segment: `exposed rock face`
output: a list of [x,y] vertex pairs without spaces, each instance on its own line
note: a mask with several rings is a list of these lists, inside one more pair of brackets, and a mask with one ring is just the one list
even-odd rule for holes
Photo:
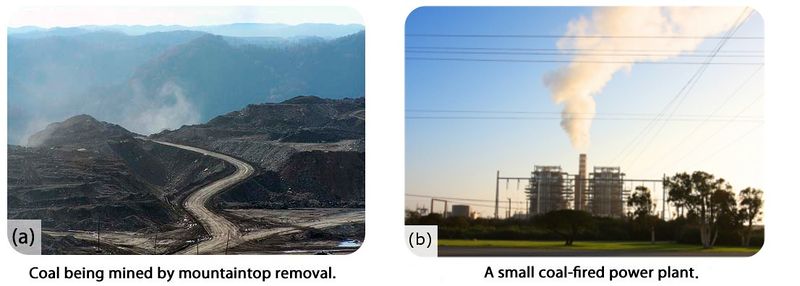
[[280,172],[282,179],[296,191],[303,191],[317,194],[316,199],[322,201],[364,201],[364,188],[365,174],[354,170],[365,170],[365,152],[343,152],[309,151],[294,154]]
[[364,99],[326,99],[310,96],[300,96],[280,103],[249,105],[244,109],[217,117],[205,124],[186,126],[174,131],[166,131],[152,136],[156,139],[197,146],[236,156],[262,168],[260,174],[250,181],[222,195],[220,203],[241,204],[274,208],[299,207],[363,206],[364,192],[364,105]]
[[151,225],[167,224],[178,218],[158,197],[156,187],[133,175],[121,160],[87,152],[55,150],[9,146],[8,199],[8,215],[10,219],[42,219],[43,228],[62,230],[76,229],[93,230],[98,228],[103,229],[132,230],[145,228]]
[[63,147],[90,148],[102,146],[109,140],[124,140],[131,139],[136,135],[117,125],[99,121],[88,115],[79,115],[70,118],[62,122],[53,123],[49,125],[43,130],[33,134],[28,140],[28,145],[32,147]]
[[207,144],[211,141],[252,136],[249,141],[272,141],[302,143],[331,143],[346,140],[359,140],[364,138],[364,121],[363,117],[364,103],[364,98],[334,100],[308,96],[294,98],[280,103],[272,103],[253,105],[249,105],[243,109],[213,118],[209,123],[182,127],[174,131],[165,131],[152,137],[194,145]]
[[301,208],[336,207],[364,207],[365,153],[357,152],[306,151],[293,153],[278,172],[272,171],[265,171],[249,181],[228,192],[221,194],[219,202],[229,207]]
[[31,137],[38,147],[9,146],[8,173],[8,218],[21,219],[43,219],[43,228],[58,230],[150,230],[175,228],[185,217],[178,203],[193,187],[233,171],[233,167],[221,161],[191,152],[136,139],[134,134],[117,125],[98,121],[87,115],[79,115],[58,123],[54,123]]
[[[51,125],[30,137],[36,147],[9,146],[9,218],[43,218],[44,228],[60,230],[76,229],[143,230],[177,228],[188,219],[178,204],[195,187],[233,172],[233,167],[219,160],[187,151],[137,139],[137,135],[117,125],[98,121],[87,115],[79,115]],[[260,168],[257,176],[220,196],[217,201],[226,207],[247,206],[275,208],[298,207],[363,207],[365,178],[364,127],[364,98],[333,100],[314,97],[297,97],[278,104],[257,104],[217,117],[205,124],[184,127],[151,136],[157,139],[206,148],[247,160]]]

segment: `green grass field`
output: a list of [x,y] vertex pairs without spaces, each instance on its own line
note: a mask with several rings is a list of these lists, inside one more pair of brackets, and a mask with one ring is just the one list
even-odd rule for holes
[[465,240],[441,239],[437,242],[439,246],[464,247],[494,247],[519,248],[569,250],[606,251],[610,251],[633,252],[637,251],[658,252],[687,252],[710,253],[749,253],[754,254],[761,248],[757,247],[741,247],[719,246],[709,249],[704,249],[699,245],[682,244],[667,242],[656,242],[654,245],[649,242],[624,242],[602,241],[577,241],[571,246],[564,246],[564,241],[531,241],[509,240]]

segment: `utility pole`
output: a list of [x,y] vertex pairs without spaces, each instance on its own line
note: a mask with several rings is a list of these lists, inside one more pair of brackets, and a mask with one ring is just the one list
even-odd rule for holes
[[433,214],[433,209],[435,200],[436,201],[443,202],[444,204],[444,208],[442,214],[442,218],[446,218],[447,216],[448,201],[446,200],[434,198],[431,198],[431,205],[430,214]]
[[511,218],[511,211],[512,213],[511,204],[511,198],[508,198],[508,204],[507,219]]
[[95,252],[98,253],[100,252],[100,229],[99,218],[98,216],[96,223],[96,224],[97,244]]
[[530,205],[530,199],[528,198],[526,198],[526,218],[529,218],[530,217],[530,213],[529,211],[530,207],[529,203]]
[[500,172],[501,171],[497,170],[496,181],[496,191],[495,210],[495,214],[494,212],[495,219],[498,219],[499,217],[499,176]]
[[664,174],[663,173],[662,180],[662,219],[666,221],[666,216],[665,218],[667,200],[666,199],[666,190],[664,187],[663,183],[666,179],[666,175]]
[[227,234],[226,244],[225,251],[225,255],[229,254],[228,253],[228,251],[230,236],[230,230]]

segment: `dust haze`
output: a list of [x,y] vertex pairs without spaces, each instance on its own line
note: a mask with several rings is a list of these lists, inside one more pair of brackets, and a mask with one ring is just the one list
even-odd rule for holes
[[[29,117],[24,119],[24,127],[16,138],[16,142],[10,139],[10,142],[25,146],[30,146],[28,139],[31,135],[44,129],[49,123],[58,122],[75,115],[82,114],[89,114],[100,120],[118,124],[131,131],[140,134],[147,135],[160,132],[166,129],[175,129],[181,126],[200,123],[202,117],[197,104],[191,101],[181,86],[172,81],[166,82],[154,92],[147,91],[134,81],[129,84],[130,89],[113,94],[94,95],[90,93],[77,93],[63,97],[52,97],[47,100],[41,100],[42,104],[36,105],[35,109],[26,111]],[[48,90],[48,86],[40,86],[43,91]],[[43,97],[50,93],[42,92]],[[49,88],[59,89],[57,85]]]
[[174,129],[183,125],[187,125],[199,123],[201,119],[201,115],[196,105],[192,103],[184,93],[184,89],[180,86],[172,81],[168,81],[159,88],[157,93],[153,98],[143,93],[141,88],[134,88],[133,104],[124,112],[125,116],[119,121],[121,125],[136,133],[149,135],[155,133],[168,129]]

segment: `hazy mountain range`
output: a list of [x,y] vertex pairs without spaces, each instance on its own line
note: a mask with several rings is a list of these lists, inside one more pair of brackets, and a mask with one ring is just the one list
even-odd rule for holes
[[8,34],[15,37],[36,38],[50,36],[71,36],[99,31],[108,31],[119,32],[129,35],[142,35],[157,32],[183,31],[188,30],[208,33],[225,36],[238,37],[277,37],[281,38],[306,37],[337,38],[365,30],[361,24],[349,24],[343,25],[320,23],[309,23],[296,25],[252,23],[233,23],[235,24],[198,26],[164,25],[154,25],[150,26],[138,25],[114,25],[104,26],[90,25],[74,27],[65,27],[45,28],[33,26],[12,27],[8,29]]
[[75,114],[90,114],[102,121],[115,122],[134,132],[145,135],[207,121],[217,115],[240,109],[250,103],[279,102],[296,96],[312,95],[324,98],[364,97],[364,33],[361,25],[306,24],[293,26],[274,24],[233,24],[217,26],[188,27],[178,26],[92,26],[46,29],[31,27],[9,28],[8,45],[8,72],[9,144],[27,144],[27,138],[34,132],[42,129],[49,123],[63,120]]

